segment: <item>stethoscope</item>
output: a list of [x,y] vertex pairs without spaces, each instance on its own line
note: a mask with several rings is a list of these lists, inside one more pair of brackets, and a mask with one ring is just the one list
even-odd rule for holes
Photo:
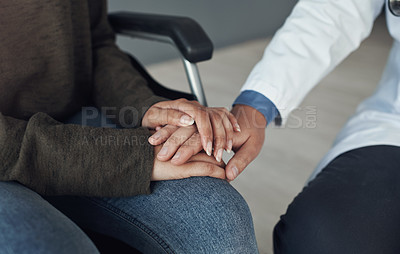
[[400,17],[400,0],[388,0],[389,6],[389,8],[392,14],[396,16]]

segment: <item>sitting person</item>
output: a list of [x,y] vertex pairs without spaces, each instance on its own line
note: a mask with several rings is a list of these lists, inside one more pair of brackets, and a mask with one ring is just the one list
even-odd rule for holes
[[[199,109],[200,105],[184,100],[171,101],[155,96],[147,86],[145,81],[131,65],[129,58],[116,47],[114,34],[107,21],[106,1],[92,0],[67,1],[57,0],[43,2],[38,0],[28,1],[17,0],[3,3],[0,8],[1,32],[0,55],[0,173],[0,253],[99,253],[95,246],[81,229],[86,229],[116,238],[145,253],[257,253],[257,249],[251,215],[246,203],[237,191],[225,180],[224,164],[203,153],[196,155],[186,164],[179,166],[157,160],[153,155],[161,149],[146,143],[151,129],[168,124],[190,126],[195,121],[202,140],[203,147],[210,156],[213,145],[213,121],[223,121],[218,115],[230,114],[218,109]],[[128,128],[103,128],[100,123],[108,120],[100,112],[97,118],[89,121],[80,114],[83,106],[94,106],[100,109],[112,109],[117,124]],[[236,120],[229,116],[231,121],[225,133],[231,133]],[[226,147],[230,142],[221,142],[219,146]]]

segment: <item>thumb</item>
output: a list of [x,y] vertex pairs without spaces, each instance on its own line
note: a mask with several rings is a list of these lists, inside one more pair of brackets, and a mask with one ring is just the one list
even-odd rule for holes
[[190,162],[182,166],[186,166],[186,172],[184,173],[188,174],[188,177],[199,176],[205,176],[222,179],[225,179],[225,170],[221,167],[213,163],[204,162],[200,162],[194,161],[196,162]]
[[249,140],[247,140],[229,161],[225,169],[226,173],[226,178],[231,181],[232,181],[251,163],[257,156],[260,150],[260,149],[255,148],[254,144]]
[[150,128],[155,128],[159,126],[170,125],[185,127],[183,126],[189,126],[194,124],[194,120],[192,117],[181,111],[173,109],[161,108],[155,107],[149,109],[144,116],[142,122],[142,126]]

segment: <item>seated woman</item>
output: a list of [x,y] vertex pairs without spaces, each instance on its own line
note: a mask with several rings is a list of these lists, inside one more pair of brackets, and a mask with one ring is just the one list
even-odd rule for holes
[[[208,111],[196,104],[183,100],[169,102],[152,94],[145,81],[130,64],[129,58],[116,47],[114,35],[108,23],[105,0],[68,1],[56,0],[43,2],[38,0],[29,1],[17,0],[0,6],[1,33],[0,54],[0,158],[2,162],[0,166],[0,252],[15,253],[98,253],[96,247],[80,228],[86,229],[114,237],[145,253],[256,253],[257,249],[251,215],[245,201],[225,179],[224,164],[204,154],[195,155],[189,163],[179,166],[157,160],[154,155],[161,148],[148,145],[149,129],[168,124],[187,126],[195,121],[201,136],[203,148],[211,155],[213,137],[212,122],[222,118],[211,116],[225,113],[217,109]],[[98,122],[82,123],[86,118],[79,117],[82,107],[90,105],[112,111],[116,123],[129,128],[103,128]],[[219,147],[224,147],[230,142],[223,142]],[[232,118],[229,124],[236,125]]]

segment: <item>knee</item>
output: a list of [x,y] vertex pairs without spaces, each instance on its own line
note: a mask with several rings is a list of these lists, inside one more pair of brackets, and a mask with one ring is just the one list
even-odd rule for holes
[[257,248],[252,217],[249,207],[243,197],[227,182],[219,179],[209,178],[199,178],[194,180],[197,184],[198,191],[202,191],[202,201],[199,200],[196,213],[203,222],[203,232],[208,232],[209,236],[209,242],[213,242],[217,239],[219,243],[218,246],[214,246],[209,252],[218,253],[257,253]]
[[[336,248],[335,243],[340,233],[339,225],[335,225],[336,221],[335,218],[341,220],[336,216],[341,216],[332,210],[321,208],[322,204],[316,207],[309,204],[299,204],[299,202],[294,202],[289,207],[285,215],[281,216],[280,220],[276,225],[273,232],[274,253],[278,254],[285,253],[307,254],[328,253],[344,253],[334,249]],[[345,223],[343,220],[341,223]]]
[[391,223],[397,218],[398,210],[392,214],[388,212],[383,216],[381,208],[376,207],[376,210],[369,201],[368,205],[363,205],[349,192],[346,197],[330,192],[330,198],[324,197],[322,193],[315,193],[315,195],[304,195],[300,194],[288,208],[286,214],[282,216],[280,220],[275,227],[273,232],[274,240],[274,253],[278,254],[285,253],[307,254],[332,253],[363,253],[367,254],[371,253],[399,253],[400,245],[396,236],[400,233],[399,229]]
[[232,227],[231,229],[238,227],[252,225],[252,217],[248,205],[242,196],[228,182],[218,179],[207,177],[195,177],[187,180],[187,184],[181,182],[190,189],[190,204],[194,213],[213,224],[223,224],[227,227]]
[[[257,253],[257,249],[252,218],[248,205],[243,198],[228,182],[218,179],[206,177],[196,177],[188,179],[176,181],[174,188],[180,189],[180,194],[172,195],[176,205],[174,209],[175,216],[178,220],[185,221],[184,227],[185,237],[185,241],[191,242],[195,241],[201,243],[202,252],[209,253]],[[192,250],[195,252],[201,250]]]

